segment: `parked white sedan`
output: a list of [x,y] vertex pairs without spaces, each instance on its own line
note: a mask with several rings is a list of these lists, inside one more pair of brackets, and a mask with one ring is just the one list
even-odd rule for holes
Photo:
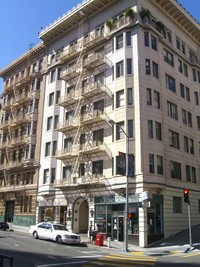
[[60,224],[53,223],[47,222],[42,222],[35,225],[31,225],[29,229],[29,233],[36,239],[46,239],[56,241],[57,243],[76,244],[80,244],[81,240],[80,241],[80,236],[67,230],[64,225]]

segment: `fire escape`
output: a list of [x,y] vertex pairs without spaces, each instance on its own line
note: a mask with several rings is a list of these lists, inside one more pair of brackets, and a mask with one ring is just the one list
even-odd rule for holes
[[110,159],[111,159],[111,152],[102,139],[86,141],[81,142],[81,138],[85,130],[91,131],[93,126],[106,121],[107,117],[104,106],[100,108],[97,107],[87,112],[84,108],[86,104],[91,103],[92,98],[105,95],[110,99],[112,94],[109,88],[100,80],[85,82],[87,78],[92,76],[94,70],[105,70],[109,62],[106,58],[103,50],[95,50],[94,48],[106,41],[106,36],[103,31],[98,33],[92,32],[87,36],[79,38],[75,46],[69,46],[68,50],[64,50],[61,60],[68,61],[75,56],[77,61],[73,61],[73,65],[67,65],[64,69],[61,78],[68,83],[75,79],[76,85],[73,89],[68,91],[61,100],[59,104],[67,110],[74,109],[72,116],[59,125],[58,130],[69,136],[70,132],[73,136],[71,144],[57,153],[57,158],[64,162],[70,162],[72,165],[71,176],[69,179],[61,181],[55,181],[55,187],[60,188],[73,187],[77,189],[83,187],[84,185],[105,184],[106,183],[105,178],[101,175],[94,175],[94,174],[83,176],[79,175],[79,168],[84,158],[86,160],[94,155],[102,154]]

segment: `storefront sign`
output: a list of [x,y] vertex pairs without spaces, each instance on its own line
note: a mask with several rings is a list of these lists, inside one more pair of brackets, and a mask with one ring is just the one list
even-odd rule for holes
[[[117,195],[113,195],[111,196],[98,196],[94,197],[94,200],[95,204],[107,204],[122,203],[126,203],[126,198],[123,196]],[[139,199],[139,198],[138,194],[131,194],[133,195],[129,195],[128,199],[128,203],[137,203]]]

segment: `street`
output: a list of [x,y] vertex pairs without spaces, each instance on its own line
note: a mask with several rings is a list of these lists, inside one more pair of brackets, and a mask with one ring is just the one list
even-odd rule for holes
[[[14,263],[13,267],[88,267],[102,266],[124,267],[124,266],[131,267],[148,267],[152,266],[161,267],[200,267],[200,250],[195,250],[189,253],[173,254],[167,254],[167,253],[151,255],[142,255],[141,253],[137,252],[124,253],[123,251],[90,245],[82,244],[79,246],[74,246],[61,245],[50,241],[36,240],[26,233],[6,231],[0,231],[0,254],[14,257]],[[9,267],[9,262],[7,259],[2,267]]]

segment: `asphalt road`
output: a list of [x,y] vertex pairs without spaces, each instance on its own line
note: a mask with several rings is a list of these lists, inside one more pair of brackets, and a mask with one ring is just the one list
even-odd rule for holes
[[[200,267],[200,250],[195,250],[189,253],[184,253],[177,255],[169,254],[145,256],[141,255],[138,253],[124,253],[123,251],[117,250],[101,249],[94,246],[88,246],[84,245],[76,246],[61,245],[50,241],[38,240],[33,239],[30,235],[23,233],[7,231],[8,232],[0,231],[0,254],[6,255],[14,257],[14,263],[13,267],[94,267],[98,266],[109,267],[148,267],[152,266],[159,267]],[[2,267],[10,267],[8,259]]]

